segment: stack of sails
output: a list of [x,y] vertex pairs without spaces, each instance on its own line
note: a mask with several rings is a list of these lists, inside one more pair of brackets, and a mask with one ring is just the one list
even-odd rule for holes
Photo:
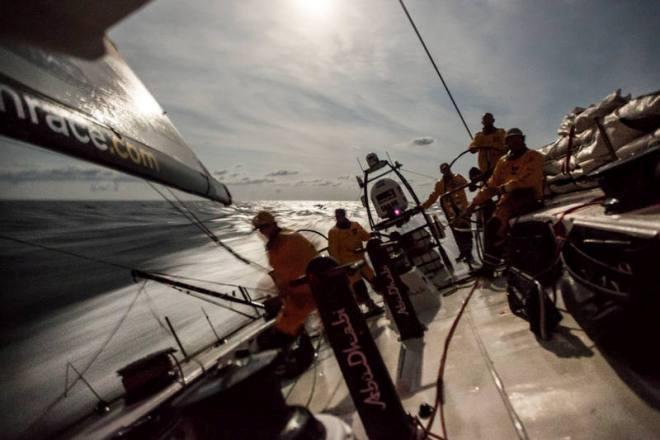
[[559,138],[538,150],[545,156],[544,172],[547,178],[549,192],[554,193],[563,193],[594,184],[574,180],[593,171],[605,164],[618,159],[623,159],[642,152],[660,140],[660,91],[655,92],[632,99],[628,96],[622,96],[619,88],[601,101],[586,108],[577,107],[563,118],[558,130]]

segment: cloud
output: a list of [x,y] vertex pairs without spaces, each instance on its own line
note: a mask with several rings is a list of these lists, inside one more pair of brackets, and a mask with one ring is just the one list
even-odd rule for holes
[[94,182],[90,184],[90,189],[89,187],[90,192],[94,193],[99,192],[106,192],[111,191],[118,192],[119,188],[119,182],[115,181],[112,183],[100,183]]
[[283,170],[280,170],[266,174],[267,177],[277,177],[290,176],[299,174],[299,172],[297,171]]
[[228,170],[216,170],[218,171],[214,171],[213,174],[214,175],[219,177],[224,176],[228,173]]
[[[294,166],[306,175],[338,180],[335,176],[356,172],[355,157],[374,151],[383,156],[384,149],[396,144],[395,159],[420,172],[435,174],[438,162],[450,159],[465,149],[469,138],[400,8],[381,8],[373,15],[380,2],[335,0],[329,13],[320,20],[303,13],[296,2],[228,1],[219,6],[210,0],[201,0],[192,7],[185,2],[153,2],[111,30],[111,35],[126,59],[158,99],[203,162],[211,169],[239,170],[238,163],[255,170],[287,170]],[[618,87],[635,95],[656,89],[660,60],[657,55],[657,2],[609,2],[605,8],[593,0],[562,2],[526,2],[518,0],[455,2],[411,2],[409,8],[444,76],[473,133],[479,129],[482,112],[493,111],[500,127],[518,126],[528,133],[528,145],[535,146],[552,141],[561,116],[574,105],[588,105]],[[467,156],[456,166],[464,175],[474,163],[474,156]],[[296,193],[300,198],[312,198],[319,183],[311,183],[307,195]],[[254,191],[257,197],[268,197],[270,189],[265,185]],[[224,177],[238,182],[238,172]],[[614,29],[618,38],[609,38]]]
[[337,177],[338,180],[349,180],[353,177],[349,175],[345,175]]
[[300,180],[295,183],[296,186],[305,186],[326,187],[335,187],[339,186],[343,182],[338,182],[326,179],[313,179],[311,180]]
[[436,141],[433,137],[420,137],[413,139],[411,142],[412,145],[417,146],[424,146],[432,144]]
[[114,171],[106,169],[70,167],[63,167],[61,168],[33,169],[13,170],[4,170],[0,171],[0,181],[16,184],[27,182],[132,182],[139,181],[134,177],[118,173]]
[[229,182],[225,182],[225,184],[230,185],[257,185],[270,183],[274,183],[277,182],[273,179],[263,178],[254,179],[247,177],[243,177],[243,178],[237,181]]

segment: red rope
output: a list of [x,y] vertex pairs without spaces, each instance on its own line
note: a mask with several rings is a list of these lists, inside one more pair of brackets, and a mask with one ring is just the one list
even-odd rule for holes
[[450,344],[457,326],[470,299],[478,286],[479,282],[478,279],[473,285],[470,291],[464,300],[462,305],[452,324],[448,333],[445,339],[443,351],[438,372],[438,376],[436,384],[436,396],[432,412],[429,421],[424,430],[424,436],[421,438],[424,440],[435,435],[431,433],[431,428],[434,422],[435,417],[439,408],[442,431],[442,438],[448,439],[446,432],[446,424],[444,412],[444,403],[443,398],[444,384],[443,380],[447,357]]
[[575,132],[575,127],[572,125],[569,132],[569,136],[567,149],[567,153],[566,157],[562,166],[562,174],[571,176],[570,167],[570,161],[572,154],[573,145]]
[[[444,375],[449,347],[458,324],[463,314],[470,299],[478,286],[478,280],[476,280],[458,312],[445,339],[443,351],[438,372],[438,376],[436,384],[436,396],[432,412],[429,421],[426,426],[422,428],[424,432],[423,440],[430,438],[437,438],[436,434],[430,432],[439,409],[440,417],[442,433],[441,438],[448,440],[444,407],[443,390],[444,392]],[[600,202],[605,196],[600,196],[589,201],[567,209],[561,213],[553,228],[558,243],[557,248],[557,255],[560,253],[567,238],[566,230],[563,225],[563,221],[566,215],[593,204]],[[421,426],[421,421],[417,423]]]
[[565,216],[571,213],[590,205],[598,203],[603,200],[605,196],[599,196],[589,201],[570,208],[562,212],[559,217],[557,221],[553,226],[553,231],[555,235],[555,239],[557,244],[556,257],[558,257],[568,237],[567,231],[563,223]]

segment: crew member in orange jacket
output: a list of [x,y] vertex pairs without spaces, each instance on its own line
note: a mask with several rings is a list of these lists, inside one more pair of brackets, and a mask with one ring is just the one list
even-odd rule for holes
[[279,227],[273,215],[267,211],[259,211],[252,221],[253,226],[267,239],[266,248],[269,264],[273,269],[270,274],[275,283],[282,302],[282,306],[276,318],[275,329],[282,334],[291,337],[284,340],[297,336],[302,328],[307,317],[316,307],[310,288],[307,284],[292,286],[291,282],[305,274],[307,265],[318,254],[312,243],[300,234],[295,232],[285,231]]
[[473,154],[478,152],[478,165],[480,170],[487,178],[492,174],[493,170],[499,159],[506,153],[505,136],[505,130],[494,126],[495,119],[491,113],[485,113],[482,118],[483,130],[477,133],[469,146],[469,151]]
[[[350,221],[346,215],[346,211],[340,208],[335,210],[336,225],[330,229],[328,236],[328,251],[331,257],[335,258],[339,264],[347,264],[365,259],[364,258],[363,242],[370,240],[370,235],[359,223]],[[377,315],[383,312],[382,308],[376,305],[372,298],[369,295],[367,287],[363,279],[366,279],[372,285],[374,278],[374,274],[371,268],[366,263],[359,271],[349,277],[353,291],[358,302],[365,305],[369,310],[364,315],[369,317]]]
[[508,154],[499,159],[492,174],[487,183],[474,198],[467,211],[469,215],[478,206],[486,203],[493,197],[499,195],[500,199],[497,203],[493,217],[489,219],[486,228],[486,252],[493,260],[486,258],[484,274],[491,275],[494,259],[499,259],[509,228],[509,220],[514,217],[522,215],[535,209],[542,204],[544,179],[543,170],[543,155],[536,151],[528,149],[525,143],[525,138],[521,130],[517,128],[511,128],[506,135],[506,143],[509,149]]
[[440,170],[443,177],[436,182],[434,190],[422,205],[424,209],[430,208],[437,200],[441,196],[445,193],[450,191],[457,190],[450,195],[441,199],[441,206],[450,225],[459,251],[458,261],[464,260],[468,262],[472,262],[472,234],[470,230],[470,220],[463,215],[468,207],[468,202],[465,189],[456,190],[458,188],[467,184],[466,179],[460,174],[454,174],[447,163],[440,164]]

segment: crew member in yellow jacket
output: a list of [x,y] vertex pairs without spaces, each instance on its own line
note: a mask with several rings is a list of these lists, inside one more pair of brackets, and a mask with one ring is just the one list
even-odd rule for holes
[[459,252],[458,261],[464,260],[468,262],[473,262],[472,251],[472,236],[471,227],[469,219],[463,216],[468,207],[468,202],[465,189],[457,189],[467,184],[466,179],[460,174],[453,174],[448,163],[444,163],[440,165],[440,170],[443,177],[436,182],[434,190],[422,205],[423,209],[429,209],[445,192],[456,191],[441,199],[441,207],[451,227]]
[[473,154],[478,152],[478,165],[480,170],[487,178],[492,174],[493,170],[499,159],[506,153],[505,138],[505,130],[494,126],[495,119],[491,113],[485,113],[482,118],[483,130],[477,133],[469,146],[469,151]]
[[308,264],[317,254],[314,245],[299,233],[286,231],[279,227],[273,215],[267,211],[259,211],[252,221],[253,226],[267,239],[266,248],[269,263],[273,270],[269,273],[275,283],[282,302],[282,306],[276,318],[275,330],[290,337],[297,336],[304,324],[306,318],[316,307],[310,288],[307,284],[292,286],[291,282],[304,275]]
[[474,198],[467,211],[471,214],[477,206],[485,204],[493,197],[499,195],[500,199],[497,203],[493,216],[486,225],[486,253],[495,259],[486,260],[492,265],[500,257],[503,244],[506,238],[509,227],[509,220],[514,217],[522,215],[537,208],[542,204],[544,179],[543,170],[544,159],[541,153],[527,148],[524,135],[519,128],[511,128],[506,135],[506,143],[509,149],[508,153],[500,159],[487,183]]
[[[362,260],[364,259],[364,249],[363,242],[370,240],[370,235],[359,223],[350,221],[347,217],[345,209],[336,209],[335,213],[336,225],[329,231],[328,238],[328,251],[331,257],[335,258],[339,264],[346,264]],[[363,278],[372,284],[374,279],[374,274],[371,268],[366,263],[360,271],[350,276],[350,280],[353,291],[358,302],[365,305],[368,309],[365,316],[374,316],[383,312],[382,308],[376,305],[372,298],[369,295],[368,290]]]

